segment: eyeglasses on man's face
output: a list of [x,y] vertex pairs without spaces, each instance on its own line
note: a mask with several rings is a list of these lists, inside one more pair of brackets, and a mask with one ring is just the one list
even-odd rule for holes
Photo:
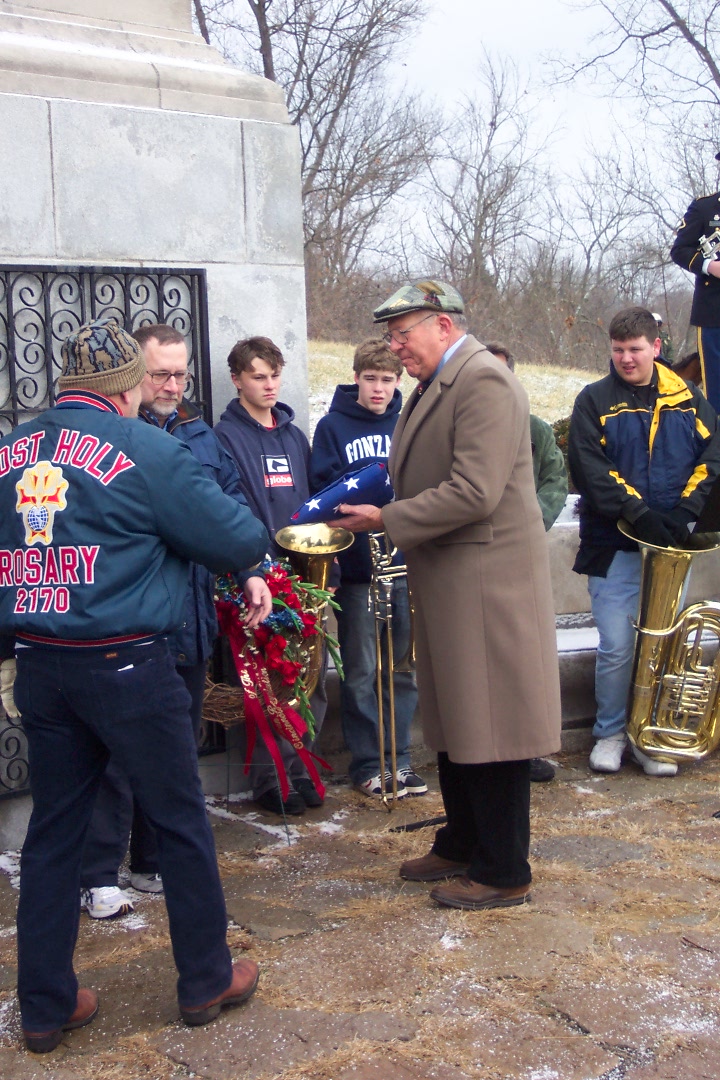
[[174,379],[177,385],[184,385],[188,378],[188,372],[187,371],[173,372],[162,371],[156,372],[147,372],[148,376],[154,385],[158,387],[162,387]]
[[389,331],[383,335],[383,341],[389,345],[394,342],[401,345],[406,343],[408,334],[422,323],[432,318],[437,317],[437,313],[431,313],[405,329]]

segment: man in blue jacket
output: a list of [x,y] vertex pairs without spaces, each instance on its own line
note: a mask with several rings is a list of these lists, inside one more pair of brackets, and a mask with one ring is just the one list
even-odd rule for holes
[[[140,892],[161,893],[162,881],[159,872],[155,832],[133,798],[128,780],[116,763],[111,760],[101,784],[85,843],[81,885],[81,903],[88,915],[99,920],[128,914],[134,909],[130,896],[118,887],[118,871],[130,843],[130,884]],[[141,327],[132,335],[143,350],[146,372],[141,384],[142,400],[138,418],[183,441],[208,477],[241,505],[246,505],[236,467],[196,407],[183,397],[188,378],[188,354],[184,336],[170,325],[154,324]],[[191,563],[182,623],[167,639],[171,653],[191,697],[191,718],[196,741],[200,733],[207,662],[219,629],[213,599],[215,576],[203,565]],[[245,576],[245,589],[254,625],[270,611],[272,598],[261,574]],[[175,476],[178,492],[182,491],[183,477]]]
[[[619,518],[629,521],[638,540],[660,546],[682,546],[688,535],[688,525],[698,518],[720,466],[720,439],[715,411],[698,389],[659,362],[661,343],[652,312],[633,306],[616,313],[608,328],[613,356],[609,375],[583,388],[574,405],[569,433],[569,469],[580,496],[580,544],[573,570],[587,575],[591,607],[599,635],[595,681],[597,712],[593,733],[596,739],[588,764],[598,772],[618,772],[627,743],[626,716],[636,634],[633,623],[637,616],[641,575],[641,556],[636,543],[617,530]],[[648,776],[669,776],[678,772],[675,763],[654,760],[633,747],[632,754]]]
[[[342,579],[336,598],[340,606],[337,617],[344,672],[341,684],[341,715],[344,740],[351,753],[349,771],[352,784],[363,794],[377,798],[391,789],[389,730],[385,738],[386,762],[379,761],[375,620],[368,601],[372,569],[368,536],[359,533],[350,548],[338,555]],[[317,425],[310,459],[310,481],[313,491],[319,491],[349,471],[374,462],[387,462],[392,435],[403,404],[399,387],[402,365],[381,339],[370,339],[356,348],[353,362],[354,384],[337,386],[329,412]],[[428,786],[410,765],[410,730],[417,703],[417,690],[413,673],[408,671],[393,674],[397,749],[397,796],[426,794]],[[406,578],[395,578],[392,597],[393,641],[396,658],[407,651],[411,632],[409,596]],[[387,655],[385,659],[384,718],[387,726],[389,714]],[[386,772],[383,786],[381,769]]]
[[[89,1024],[98,1011],[97,993],[79,987],[72,961],[80,914],[78,901],[82,848],[100,780],[111,754],[126,773],[135,796],[156,830],[183,1019],[192,1026],[214,1020],[222,1006],[245,1001],[257,985],[257,965],[245,959],[233,963],[226,941],[227,915],[198,769],[186,690],[165,639],[182,621],[189,562],[200,562],[216,573],[245,569],[264,557],[267,532],[248,510],[223,494],[179,441],[136,421],[145,369],[141,348],[111,320],[83,326],[65,341],[57,405],[0,440],[0,635],[14,636],[17,644],[16,700],[28,739],[33,810],[22,854],[18,919],[18,988],[25,1041],[30,1051],[47,1052],[59,1044],[63,1031]],[[173,479],[182,475],[182,498]]]

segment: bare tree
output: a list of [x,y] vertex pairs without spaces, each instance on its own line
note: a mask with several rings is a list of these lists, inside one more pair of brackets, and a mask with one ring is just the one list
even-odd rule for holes
[[415,30],[424,16],[423,0],[194,0],[203,15],[210,39],[231,59],[277,82],[283,87],[291,120],[298,128],[301,147],[302,191],[311,327],[322,329],[318,304],[329,288],[337,292],[383,249],[389,210],[405,187],[416,178],[430,152],[436,124],[417,99],[389,83],[389,61]]
[[590,54],[568,70],[572,77],[589,70],[604,72],[615,86],[642,97],[650,106],[678,106],[693,110],[705,106],[717,107],[720,103],[720,1],[715,0],[592,0],[592,6],[606,13],[606,25],[593,40]]
[[465,100],[438,140],[436,157],[428,162],[425,207],[428,234],[418,242],[419,253],[442,274],[457,283],[470,307],[481,304],[486,311],[493,298],[501,295],[516,263],[519,249],[524,248],[537,233],[536,217],[543,178],[538,163],[539,150],[530,145],[529,134],[532,105],[528,88],[520,84],[516,69],[509,63],[496,62],[485,56],[480,68],[477,94]]

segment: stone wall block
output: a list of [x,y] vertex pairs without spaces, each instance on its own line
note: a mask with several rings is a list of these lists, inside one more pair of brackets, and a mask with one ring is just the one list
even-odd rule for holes
[[307,363],[304,271],[302,266],[243,266],[208,267],[208,302],[210,317],[209,335],[211,347],[213,409],[215,421],[236,393],[229,376],[226,356],[237,341],[250,336],[261,335],[270,337],[282,351],[286,362],[283,372],[280,398],[295,410],[297,424],[307,432],[309,423],[307,391]]
[[191,28],[191,7],[190,0],[124,0],[120,6],[115,0],[62,0],[62,4],[55,0],[21,0],[15,6],[20,12],[24,9],[37,16],[56,17],[59,11],[65,15],[73,15],[96,22],[115,21],[120,17],[126,22],[148,25],[164,29],[170,28],[190,32]]
[[39,99],[0,95],[0,130],[5,133],[0,161],[0,257],[8,261],[21,261],[28,258],[43,259],[54,253],[54,240],[52,220],[52,182],[50,164],[49,104]]
[[52,115],[58,244],[64,258],[98,262],[148,262],[158,265],[245,261],[241,125],[232,119],[115,108],[71,102],[53,102]]
[[300,147],[296,127],[251,123],[245,123],[244,128],[244,144],[248,255],[250,262],[279,264],[286,263],[303,263],[303,240],[301,222],[300,190],[297,181],[300,171]]

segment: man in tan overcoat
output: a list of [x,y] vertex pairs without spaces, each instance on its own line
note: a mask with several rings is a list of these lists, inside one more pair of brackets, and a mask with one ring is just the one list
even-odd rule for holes
[[434,280],[402,287],[374,312],[375,322],[388,322],[387,341],[418,385],[408,399],[395,430],[388,464],[396,498],[384,508],[342,505],[340,524],[355,531],[384,529],[405,555],[415,612],[419,704],[426,744],[436,752],[447,824],[438,831],[430,854],[402,864],[399,874],[408,880],[447,881],[435,887],[430,896],[443,905],[472,909],[512,906],[530,899],[529,833],[530,759],[556,752],[560,744],[560,702],[554,614],[546,536],[535,492],[526,394],[513,374],[467,332],[462,298],[453,287]]

